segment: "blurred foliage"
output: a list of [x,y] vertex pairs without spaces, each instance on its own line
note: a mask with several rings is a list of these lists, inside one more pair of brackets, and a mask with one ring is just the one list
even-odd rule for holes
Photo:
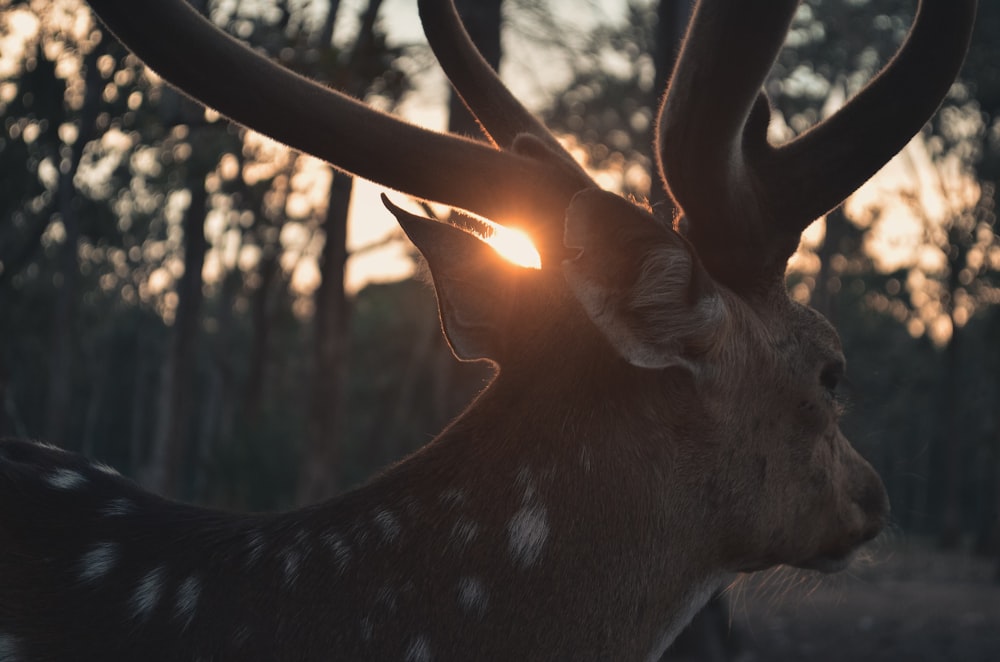
[[655,169],[652,153],[652,138],[656,103],[662,91],[654,90],[657,7],[655,3],[629,1],[625,21],[620,24],[597,27],[589,36],[584,52],[572,60],[573,77],[565,91],[557,95],[545,113],[545,119],[552,129],[569,137],[571,145],[583,150],[585,161],[592,170],[609,172],[621,176],[615,184],[633,195],[647,196],[658,180],[650,179]]

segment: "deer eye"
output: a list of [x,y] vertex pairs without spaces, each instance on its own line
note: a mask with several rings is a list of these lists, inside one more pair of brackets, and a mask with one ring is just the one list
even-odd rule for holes
[[825,389],[830,396],[836,398],[838,394],[838,389],[844,377],[845,371],[845,365],[841,362],[832,362],[826,365],[821,372],[819,378],[820,385]]

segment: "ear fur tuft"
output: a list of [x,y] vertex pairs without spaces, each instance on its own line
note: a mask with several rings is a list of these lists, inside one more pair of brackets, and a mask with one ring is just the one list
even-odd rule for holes
[[678,365],[694,367],[701,356],[717,342],[725,329],[727,316],[724,302],[687,242],[644,211],[615,195],[594,188],[575,195],[567,213],[565,242],[568,247],[582,249],[578,257],[563,262],[562,268],[566,280],[591,319],[621,356],[634,365],[647,368],[663,368]]

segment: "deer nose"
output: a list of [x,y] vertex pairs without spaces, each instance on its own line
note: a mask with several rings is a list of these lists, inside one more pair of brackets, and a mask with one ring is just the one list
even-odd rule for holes
[[872,471],[872,479],[865,482],[861,492],[856,501],[864,516],[865,524],[862,534],[862,538],[865,542],[877,536],[888,522],[890,511],[890,505],[887,493],[882,482]]

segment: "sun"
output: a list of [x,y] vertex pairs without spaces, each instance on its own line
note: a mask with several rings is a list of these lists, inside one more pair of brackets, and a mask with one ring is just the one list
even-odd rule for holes
[[541,259],[539,254],[528,235],[520,230],[512,229],[493,223],[488,224],[492,230],[492,234],[482,238],[505,259],[520,266],[537,269],[541,269]]

